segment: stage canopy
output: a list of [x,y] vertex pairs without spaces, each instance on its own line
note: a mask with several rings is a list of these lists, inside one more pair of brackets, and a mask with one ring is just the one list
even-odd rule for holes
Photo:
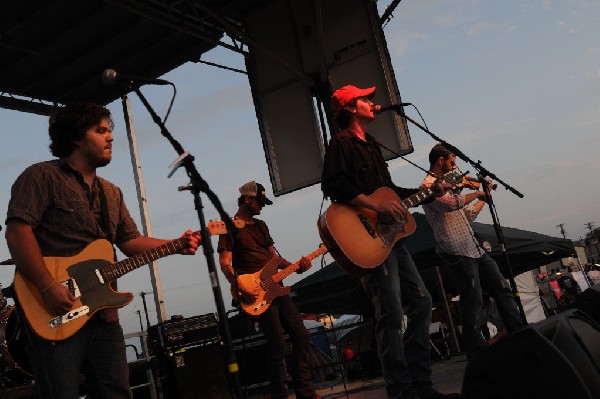
[[[370,305],[363,291],[358,278],[347,273],[334,262],[293,285],[294,301],[302,313],[358,314],[368,312]],[[558,238],[519,229],[504,227],[503,231],[510,263],[514,276],[566,257],[577,256],[573,244],[570,240]],[[424,215],[419,213],[414,213],[418,228],[416,232],[406,239],[406,244],[427,286],[435,300],[436,290],[433,271],[435,266],[440,266],[445,283],[452,284],[451,274],[447,266],[443,266],[435,251],[435,242],[432,230]],[[488,241],[492,249],[490,255],[495,259],[504,275],[508,276],[503,254],[496,238],[493,225],[473,222],[472,227],[480,242]]]
[[260,6],[268,0],[183,0],[179,1],[101,0],[22,0],[18,1],[4,1],[0,7],[0,107],[39,114],[49,114],[54,106],[76,101],[91,101],[106,105],[124,94],[117,88],[104,85],[100,76],[105,69],[115,69],[121,73],[156,78],[187,62],[196,62],[206,52],[218,45],[243,53],[242,45],[229,44],[222,41],[223,35],[239,36],[237,19],[251,8]]

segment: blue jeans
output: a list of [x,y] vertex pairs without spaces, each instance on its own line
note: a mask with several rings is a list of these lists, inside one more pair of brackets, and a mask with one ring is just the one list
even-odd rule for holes
[[[411,385],[419,395],[426,398],[433,393],[431,378],[431,364],[429,340],[429,327],[431,322],[432,300],[409,252],[403,245],[396,245],[385,262],[361,278],[362,285],[375,309],[375,335],[388,398],[396,399]],[[402,331],[403,313],[402,299],[404,299],[408,321],[406,331]]]
[[80,330],[71,337],[62,341],[49,341],[41,339],[29,327],[25,328],[27,335],[27,344],[25,349],[31,362],[40,398],[49,399],[74,399],[78,397],[80,378],[80,373],[84,374],[87,388],[91,399],[130,399],[132,395],[129,384],[128,366],[126,356],[126,351],[122,328],[118,323],[108,324],[96,317],[92,317]]
[[441,258],[456,264],[451,267],[456,267],[460,293],[460,316],[462,327],[462,333],[466,353],[470,355],[485,347],[486,343],[479,326],[478,319],[482,304],[482,289],[495,300],[498,311],[508,332],[513,332],[524,326],[510,286],[508,282],[502,275],[496,263],[489,255],[485,254],[478,259],[444,254]]

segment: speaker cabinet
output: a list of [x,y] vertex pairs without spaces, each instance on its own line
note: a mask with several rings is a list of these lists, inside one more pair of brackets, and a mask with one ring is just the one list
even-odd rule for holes
[[570,310],[525,328],[507,337],[470,361],[465,372],[461,399],[480,399],[487,398],[500,399],[533,398],[570,398],[587,399],[600,398],[600,326],[586,314],[578,310]]
[[[262,1],[243,17],[244,32],[250,41],[246,65],[274,195],[278,196],[320,182],[324,152],[324,111],[329,111],[330,98],[334,90],[348,84],[365,87],[378,86],[374,101],[381,104],[400,103],[400,96],[375,2],[371,0],[335,0],[319,1],[297,0]],[[369,133],[387,147],[403,155],[413,151],[406,122],[394,112],[381,114],[369,127]],[[383,151],[386,159],[396,158],[391,152]]]
[[600,283],[594,286],[587,289],[582,293],[578,296],[573,305],[573,307],[579,309],[584,312],[598,323],[600,324]]
[[165,398],[189,399],[230,399],[230,394],[226,370],[224,351],[220,343],[213,343],[203,346],[185,347],[172,351],[166,352],[160,355],[161,363],[161,389]]

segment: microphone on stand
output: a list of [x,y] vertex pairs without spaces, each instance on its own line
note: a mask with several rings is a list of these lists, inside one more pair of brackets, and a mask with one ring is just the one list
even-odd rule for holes
[[108,85],[115,85],[121,83],[129,84],[133,84],[137,83],[141,85],[145,84],[158,85],[168,85],[173,84],[166,80],[161,79],[141,77],[135,76],[123,75],[118,73],[112,69],[105,69],[102,73],[101,77],[103,82]]
[[398,111],[402,110],[403,107],[412,105],[412,103],[401,103],[399,104],[391,104],[386,106],[378,105],[374,105],[374,113],[377,114],[388,111]]

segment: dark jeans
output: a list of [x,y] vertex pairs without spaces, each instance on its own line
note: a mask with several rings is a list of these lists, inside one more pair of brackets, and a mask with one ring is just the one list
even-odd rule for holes
[[80,378],[80,373],[84,374],[87,388],[91,399],[130,399],[132,395],[129,385],[128,367],[122,328],[119,323],[107,324],[96,317],[92,317],[78,332],[68,339],[60,341],[47,341],[40,338],[31,330],[26,327],[27,338],[26,352],[31,362],[40,398],[49,399],[74,399],[78,397]]
[[[431,365],[429,339],[429,327],[431,322],[432,300],[408,251],[403,245],[398,245],[392,251],[384,263],[360,278],[361,282],[375,309],[376,326],[375,330],[379,356],[385,381],[388,399],[397,399],[411,385],[421,397],[429,397],[433,392],[431,378]],[[405,304],[408,321],[406,331],[402,331],[403,313],[402,300]]]
[[308,332],[304,326],[301,316],[289,296],[285,295],[274,299],[269,308],[259,317],[259,322],[268,342],[269,370],[269,376],[272,399],[283,399],[288,398],[288,390],[286,386],[285,349],[284,327],[289,335],[292,343],[292,361],[289,367],[297,399],[312,399],[316,397],[312,384],[312,378],[308,361],[308,352],[310,341]]
[[514,332],[522,327],[523,323],[510,286],[508,282],[502,275],[495,261],[486,254],[477,259],[444,254],[443,259],[455,264],[450,267],[455,267],[458,282],[460,295],[460,316],[462,327],[462,334],[467,354],[473,354],[487,345],[479,326],[478,318],[482,305],[482,289],[495,300],[498,311],[508,332]]

